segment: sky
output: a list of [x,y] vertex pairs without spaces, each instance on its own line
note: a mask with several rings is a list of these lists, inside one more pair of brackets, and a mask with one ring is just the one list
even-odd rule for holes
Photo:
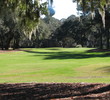
[[[58,19],[67,18],[71,15],[74,14],[72,15],[77,15],[76,5],[77,7],[76,3],[73,3],[72,0],[52,0],[54,1],[53,4],[53,9],[55,10],[55,14],[56,15],[52,16]],[[42,2],[45,2],[47,0],[42,0]]]
[[73,3],[72,0],[54,0],[53,7],[54,11],[55,9],[55,14],[56,15],[52,16],[58,19],[67,18],[71,15],[73,15],[71,14],[77,15],[76,5],[77,7],[76,3]]

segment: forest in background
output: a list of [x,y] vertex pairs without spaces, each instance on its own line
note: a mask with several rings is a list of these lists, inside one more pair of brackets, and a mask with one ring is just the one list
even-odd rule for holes
[[[110,15],[107,11],[106,14],[106,25],[107,23],[105,30],[103,27],[101,17],[99,13],[97,11],[94,19],[92,19],[92,18],[90,14],[89,14],[85,16],[82,15],[80,18],[73,15],[69,16],[67,19],[63,19],[59,20],[52,17],[49,17],[41,18],[38,26],[37,27],[36,25],[37,29],[32,36],[30,40],[26,35],[21,33],[15,26],[16,24],[14,21],[13,17],[7,17],[13,15],[9,15],[3,18],[5,19],[0,19],[0,47],[1,49],[6,48],[4,49],[12,48],[16,49],[17,48],[28,48],[30,47],[35,48],[54,47],[88,47],[104,49],[109,49],[110,47],[110,35],[109,29],[110,25],[109,24],[109,19]],[[9,30],[13,30],[13,32],[11,31]]]
[[[91,1],[87,0],[88,1],[82,0],[73,0],[73,2],[77,2],[77,10],[79,14],[80,18],[73,15],[69,16],[67,19],[63,19],[59,20],[52,17],[49,14],[47,6],[48,5],[48,1],[43,3],[38,0],[1,0],[0,3],[0,15],[1,13],[0,20],[0,49],[4,50],[8,50],[10,48],[16,49],[19,48],[27,48],[31,47],[35,48],[54,47],[88,47],[104,49],[109,49],[110,47],[110,27],[109,23],[110,19],[110,11],[109,13],[110,4],[108,0],[100,0],[102,1],[96,0]],[[50,4],[49,6],[51,6],[52,8],[53,0],[49,0]],[[43,19],[39,17],[42,15],[46,15],[47,17]]]

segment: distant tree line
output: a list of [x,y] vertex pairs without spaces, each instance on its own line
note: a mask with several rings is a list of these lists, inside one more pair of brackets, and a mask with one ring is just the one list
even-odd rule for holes
[[38,48],[51,47],[58,46],[53,44],[53,40],[51,39],[52,35],[52,33],[54,33],[57,28],[60,27],[61,23],[61,21],[52,17],[45,17],[47,18],[40,19],[39,24],[37,27],[38,27],[35,33],[34,35],[33,33],[31,40],[29,40],[26,36],[25,38],[24,34],[20,40],[19,46],[22,47],[29,47]]
[[79,22],[79,18],[74,16],[74,15],[71,16],[66,19],[60,27],[56,29],[54,33],[53,33],[54,35],[50,38],[54,41],[57,41],[57,46],[68,47],[79,47],[77,46],[84,47],[90,47],[104,49],[109,49],[110,47],[110,23],[109,25],[110,18],[109,20],[110,16],[110,13],[108,12],[106,12],[106,18],[105,16],[106,20],[105,18],[106,23],[106,27],[104,28],[103,26],[102,19],[99,13],[97,11],[95,17],[93,20],[90,14],[86,15],[87,16],[82,16],[81,15],[80,20]]
[[[0,49],[5,50],[9,49],[10,48],[16,49],[20,47],[32,47],[36,48],[45,47],[93,47],[103,49],[110,49],[110,11],[109,13],[110,7],[110,1],[106,0],[100,0],[102,1],[96,0],[72,0],[75,2],[77,1],[78,6],[77,9],[83,13],[81,15],[80,13],[80,18],[73,15],[72,15],[66,19],[59,20],[49,16],[43,19],[40,19],[40,14],[47,14],[47,3],[40,3],[39,0],[0,0]],[[54,0],[48,0],[51,2],[51,6],[53,1]]]
[[93,20],[90,14],[89,14],[85,16],[82,15],[80,18],[73,15],[72,15],[66,19],[59,20],[51,17],[49,18],[51,19],[45,18],[41,20],[40,19],[40,23],[37,31],[36,32],[36,38],[34,35],[31,42],[32,43],[32,47],[88,47],[104,49],[109,49],[110,47],[110,35],[109,28],[110,30],[109,19],[110,15],[109,12],[106,12],[106,27],[104,28],[103,26],[102,19],[98,11],[96,11],[96,14],[94,19]]
[[[9,15],[4,17],[4,20],[1,19],[0,22],[0,48],[4,49],[3,48],[3,45],[7,50],[7,47],[16,48],[22,47],[24,48],[31,47],[35,48],[54,47],[88,47],[104,49],[109,49],[110,47],[110,27],[109,23],[110,19],[110,14],[107,10],[106,13],[106,27],[104,28],[103,26],[102,19],[98,11],[96,11],[96,14],[93,20],[91,16],[89,13],[85,16],[82,15],[80,18],[73,15],[72,15],[66,19],[59,20],[52,17],[48,17],[46,18],[40,19],[39,25],[37,27],[36,25],[37,29],[33,34],[31,39],[29,39],[26,35],[22,34],[22,31],[17,28],[16,22],[13,21],[13,17],[9,17]],[[11,42],[6,42],[9,41]]]

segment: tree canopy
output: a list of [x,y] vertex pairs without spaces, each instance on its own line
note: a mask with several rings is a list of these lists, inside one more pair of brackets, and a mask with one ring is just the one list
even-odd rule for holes
[[[8,49],[10,43],[13,38],[14,40],[14,37],[19,32],[17,31],[18,29],[20,34],[21,33],[24,33],[30,40],[32,35],[36,30],[39,22],[40,15],[43,14],[47,14],[47,4],[46,2],[42,3],[41,4],[40,0],[0,0],[0,19],[2,22],[0,26],[1,30],[0,33],[0,37],[2,41],[3,45],[6,44],[6,47],[3,46],[2,49],[5,48],[3,49]],[[3,27],[5,26],[8,30],[7,32],[5,28],[1,28],[3,25]],[[7,42],[3,40],[8,40],[8,42]],[[3,37],[5,38],[7,39],[3,39]],[[9,38],[10,35],[10,40]]]
[[77,10],[80,10],[81,7],[84,14],[89,11],[91,12],[92,18],[95,16],[95,10],[98,10],[102,18],[103,26],[105,29],[105,12],[106,10],[110,10],[110,0],[73,0],[73,2],[77,2]]
[[[77,10],[79,10],[83,12],[80,17],[81,21],[79,23],[79,18],[75,16],[71,16],[67,19],[63,19],[60,21],[49,16],[45,18],[42,20],[40,20],[40,15],[43,14],[48,14],[48,5],[52,6],[53,0],[47,0],[47,2],[42,3],[41,0],[0,0],[0,47],[3,49],[7,49],[10,47],[16,48],[19,46],[21,40],[21,47],[23,45],[22,44],[26,44],[25,41],[26,39],[26,43],[28,39],[29,42],[27,44],[29,46],[32,42],[32,47],[41,47],[56,46],[71,47],[75,47],[80,44],[80,45],[84,46],[95,47],[105,48],[110,48],[109,40],[110,40],[109,32],[110,28],[109,20],[110,12],[109,14],[110,6],[110,1],[108,0],[73,0],[73,2],[77,2]],[[36,35],[31,35],[34,33]],[[91,20],[92,17],[92,22]],[[105,46],[106,43],[106,47]]]
[[3,16],[4,16],[4,12],[5,12],[9,11],[13,13],[14,19],[15,20],[16,20],[18,27],[21,27],[19,28],[23,30],[22,31],[28,35],[30,35],[30,39],[31,37],[32,31],[35,30],[36,26],[38,23],[40,16],[40,14],[45,14],[47,13],[46,4],[47,3],[43,3],[41,4],[39,0],[0,0],[0,15]]

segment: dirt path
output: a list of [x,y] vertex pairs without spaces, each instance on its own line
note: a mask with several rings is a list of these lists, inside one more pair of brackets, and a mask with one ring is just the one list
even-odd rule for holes
[[97,84],[81,83],[16,83],[14,84],[0,84],[0,100],[110,100],[110,84]]
[[0,54],[6,53],[15,52],[22,51],[20,50],[0,50]]

